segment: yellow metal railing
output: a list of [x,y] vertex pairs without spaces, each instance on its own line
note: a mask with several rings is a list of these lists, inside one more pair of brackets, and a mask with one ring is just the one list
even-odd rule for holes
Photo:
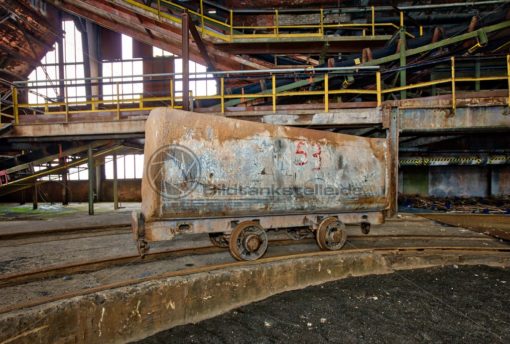
[[[377,67],[365,67],[374,70],[374,78],[373,89],[332,88],[330,82],[332,78],[338,78],[346,75],[346,72],[341,72],[333,68],[301,69],[302,81],[308,80],[302,87],[292,90],[280,90],[277,81],[277,74],[292,74],[289,70],[251,71],[257,78],[264,79],[270,78],[271,82],[270,88],[254,93],[246,93],[242,88],[240,93],[232,94],[226,93],[225,84],[226,77],[232,79],[236,74],[245,79],[247,71],[214,72],[219,83],[218,95],[190,95],[190,99],[197,103],[207,100],[217,100],[216,105],[221,113],[225,113],[229,101],[236,100],[237,104],[258,99],[271,99],[272,112],[276,113],[278,109],[278,98],[299,96],[300,97],[323,97],[324,111],[328,112],[330,108],[330,96],[346,94],[361,95],[371,95],[375,96],[377,107],[381,106],[385,95],[406,90],[421,89],[439,85],[451,85],[451,105],[454,112],[457,106],[456,87],[457,83],[493,81],[507,81],[509,89],[508,94],[508,106],[510,106],[510,54],[506,58],[506,74],[501,76],[461,77],[456,76],[455,57],[450,58],[450,76],[436,80],[385,89],[382,82],[381,73]],[[103,112],[112,112],[116,120],[121,120],[121,113],[136,111],[149,111],[157,107],[166,106],[173,108],[182,108],[182,96],[176,97],[174,90],[174,78],[180,74],[160,74],[168,80],[152,80],[158,82],[168,82],[170,94],[162,96],[146,96],[121,93],[120,82],[114,82],[116,93],[108,96],[109,99],[99,99],[95,97],[81,101],[72,101],[66,96],[63,101],[38,103],[18,103],[18,87],[12,88],[13,114],[6,116],[14,119],[15,124],[19,124],[19,116],[21,112],[28,113],[34,109],[43,110],[45,114],[54,114],[65,115],[66,122],[70,115]],[[303,88],[312,84],[319,85],[322,81],[322,89],[312,90]],[[24,84],[23,89],[29,88],[30,82]],[[73,83],[67,87],[74,87]],[[319,69],[322,74],[316,73]],[[306,75],[311,75],[307,80]]]
[[[365,37],[367,31],[371,31],[371,36],[376,36],[376,28],[392,28],[398,30],[404,27],[404,18],[403,13],[401,11],[400,26],[390,22],[376,23],[376,9],[374,6],[370,7],[371,18],[369,22],[365,23],[340,23],[328,24],[324,23],[324,11],[322,8],[314,10],[319,14],[319,21],[315,24],[289,25],[280,25],[280,21],[281,13],[276,9],[273,14],[274,18],[273,25],[235,26],[234,21],[235,11],[229,10],[228,22],[224,22],[211,17],[204,13],[204,5],[203,0],[200,0],[199,11],[190,10],[183,6],[174,2],[167,0],[157,0],[156,8],[144,4],[136,0],[121,0],[131,7],[137,8],[152,14],[157,21],[168,21],[175,24],[181,24],[181,17],[162,11],[162,5],[183,12],[187,11],[191,15],[197,18],[200,23],[200,32],[204,35],[208,35],[226,42],[231,42],[240,39],[258,39],[263,38],[267,39],[276,38],[324,38],[326,29],[338,29],[342,28],[355,30],[362,33]],[[284,33],[290,30],[300,30],[306,32],[300,33]],[[253,33],[235,33],[240,30],[248,30]],[[409,36],[414,37],[412,34],[405,32]]]
[[[182,96],[178,97],[174,96],[174,79],[170,79],[170,92],[169,96],[148,97],[141,95],[135,97],[127,98],[120,90],[119,83],[115,83],[115,94],[107,96],[110,99],[101,99],[93,98],[88,100],[78,101],[72,101],[64,96],[64,101],[37,103],[20,103],[13,97],[15,112],[15,122],[19,124],[19,111],[24,110],[28,111],[35,109],[44,109],[44,114],[60,115],[64,114],[67,122],[71,114],[81,114],[103,112],[111,112],[115,114],[115,119],[120,121],[122,112],[143,111],[148,111],[157,107],[166,106],[174,108],[182,108],[182,100]],[[336,75],[333,73],[325,73],[323,80],[324,90],[310,91],[304,90],[277,92],[277,84],[276,73],[271,73],[271,93],[258,93],[248,94],[243,92],[240,94],[227,94],[225,91],[225,76],[219,77],[220,87],[219,94],[213,95],[191,96],[192,101],[211,100],[218,100],[221,112],[225,113],[225,105],[226,101],[234,99],[240,100],[244,102],[248,100],[253,100],[261,98],[272,98],[273,113],[277,111],[277,99],[280,97],[303,96],[324,96],[324,110],[329,112],[329,98],[331,95],[348,94],[364,94],[377,95],[379,90],[355,89],[329,89],[329,78]],[[147,103],[156,103],[157,101],[158,105],[146,106]],[[380,85],[380,71],[376,75]],[[381,98],[378,96],[378,105],[380,105]],[[14,88],[13,94],[18,92],[17,88]],[[168,74],[168,76],[174,77],[176,74]],[[286,70],[281,70],[281,73],[286,73]],[[75,85],[69,85],[70,88]]]
[[455,57],[450,57],[450,77],[426,82],[424,82],[382,90],[381,93],[384,94],[392,93],[404,90],[417,89],[443,84],[451,84],[451,96],[452,110],[455,111],[457,102],[456,91],[456,83],[471,82],[496,81],[501,81],[508,80],[508,86],[509,88],[507,100],[507,104],[510,108],[510,55],[507,55],[506,60],[506,65],[507,75],[483,77],[456,77],[455,61]]

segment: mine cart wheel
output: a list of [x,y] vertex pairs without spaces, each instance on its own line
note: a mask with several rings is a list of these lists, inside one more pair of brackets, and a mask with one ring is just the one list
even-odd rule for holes
[[309,229],[307,228],[288,228],[287,230],[287,234],[290,239],[298,241],[298,240],[302,240],[308,237],[311,233]]
[[146,254],[147,254],[149,250],[149,246],[147,242],[146,241],[142,239],[138,239],[137,242],[137,248],[138,252],[142,259],[143,258],[144,258]]
[[228,238],[224,233],[209,233],[209,236],[210,240],[214,246],[222,248],[227,248],[229,247],[229,243]]
[[238,260],[255,260],[263,256],[266,251],[268,244],[268,239],[266,231],[257,222],[251,221],[239,223],[232,232],[229,241],[229,246],[232,256]]
[[341,249],[344,245],[346,241],[347,237],[347,233],[345,229],[345,225],[335,217],[329,217],[323,220],[322,220],[318,227],[316,234],[316,239],[319,247],[323,250],[337,250]]

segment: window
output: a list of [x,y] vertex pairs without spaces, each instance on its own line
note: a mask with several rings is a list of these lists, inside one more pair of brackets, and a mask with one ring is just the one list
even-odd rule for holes
[[85,86],[78,86],[78,84],[83,84],[83,81],[76,79],[84,78],[84,70],[82,44],[82,38],[81,34],[76,27],[74,21],[68,20],[62,22],[62,27],[65,33],[63,41],[64,51],[64,75],[60,77],[58,69],[58,43],[55,43],[52,50],[48,52],[41,62],[41,65],[34,70],[28,77],[29,83],[29,92],[28,99],[30,104],[38,104],[42,107],[45,103],[57,102],[59,94],[59,79],[70,79],[65,83],[68,85],[65,90],[69,102],[84,101],[86,98]]
[[129,102],[137,102],[143,93],[143,78],[140,76],[143,75],[143,59],[133,59],[132,48],[133,41],[131,37],[122,34],[122,61],[103,61],[103,89],[103,95],[105,100],[116,100],[117,96],[122,100]]
[[71,180],[88,180],[88,166],[87,164],[83,164],[75,167],[69,168],[69,174],[68,179]]
[[[48,175],[41,177],[40,176],[37,180],[41,181],[60,180],[61,180],[61,175],[55,174],[57,175]],[[34,166],[34,172],[38,172],[43,171],[47,169],[52,167],[53,163],[49,163],[42,165],[38,166]]]
[[172,56],[174,56],[175,55],[171,53],[159,48],[155,47],[153,47],[153,57]]
[[[207,67],[189,60],[190,84],[190,91],[192,91],[193,96],[200,96],[217,95],[217,83],[212,74],[203,74],[197,75],[194,73],[204,73],[207,71]],[[182,77],[178,75],[176,78],[175,87],[176,97],[182,97]],[[182,58],[175,59],[175,72],[178,74],[182,73],[182,60]]]
[[[75,102],[82,102],[86,100],[86,90],[83,79],[85,75],[84,60],[81,34],[72,20],[66,20],[61,23],[65,34],[63,41],[64,51],[64,75],[59,75],[58,42],[53,46],[53,50],[49,51],[41,62],[41,66],[37,67],[29,76],[28,81],[29,92],[28,101],[35,107],[42,107],[58,101],[60,96],[65,96],[71,106]],[[143,59],[133,59],[133,38],[122,34],[122,61],[102,61],[103,81],[102,89],[104,100],[116,101],[117,97],[125,103],[137,103],[143,94]],[[217,95],[217,84],[212,74],[204,74],[198,75],[194,73],[206,73],[206,67],[190,60],[190,86],[193,96]],[[175,80],[175,97],[182,97],[182,77],[178,76]],[[153,46],[153,56],[173,56],[173,54]],[[182,73],[182,59],[178,58],[174,60],[176,73]],[[60,95],[59,79],[66,79],[65,95]]]
[[[53,101],[57,101],[58,91],[58,82],[53,81],[59,79],[58,70],[57,42],[53,47],[54,50],[48,52],[41,62],[41,66],[32,71],[28,78],[29,81],[37,81],[33,83],[29,83],[29,92],[28,96],[30,104],[42,104],[46,102],[46,99]],[[43,82],[36,82],[41,81]]]
[[[88,180],[88,166],[86,163],[75,167],[68,168],[68,180]],[[59,166],[59,161],[60,160],[56,159],[52,161],[38,166],[34,166],[34,172],[44,171],[51,168],[55,168]],[[45,176],[38,178],[38,180],[51,181],[61,181],[62,177],[61,172],[57,172],[57,173]],[[68,163],[72,159],[67,158],[66,158]]]
[[[117,155],[117,179],[141,179],[143,174],[144,162],[144,158],[143,154],[132,154],[128,155]],[[113,160],[114,156],[107,156],[105,160],[105,175],[106,179],[114,179]]]
[[[194,96],[198,96],[217,95],[217,83],[212,74],[193,75],[196,73],[204,73],[207,71],[207,67],[192,61],[189,62],[190,82],[190,89]],[[176,97],[182,97],[182,77],[176,76],[175,87]],[[168,56],[173,56],[175,55],[153,46],[153,57]],[[175,58],[175,73],[182,73],[182,58]]]

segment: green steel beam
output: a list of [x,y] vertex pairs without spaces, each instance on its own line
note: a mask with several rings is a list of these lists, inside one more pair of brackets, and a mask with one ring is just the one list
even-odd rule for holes
[[[66,150],[61,153],[51,155],[31,161],[27,163],[20,164],[10,168],[6,169],[6,174],[11,174],[25,169],[29,169],[30,167],[40,165],[52,161],[61,157],[65,157],[78,154],[87,150],[89,145],[84,145],[76,147],[70,148]],[[94,149],[102,145],[105,145],[110,141],[104,140],[100,141],[96,141],[90,144]]]
[[[3,193],[7,188],[11,189],[10,188],[15,185],[21,185],[26,183],[30,183],[42,177],[53,174],[56,174],[69,168],[81,165],[88,162],[88,156],[73,161],[71,162],[67,162],[66,165],[58,165],[58,166],[39,171],[31,175],[11,181],[6,184],[0,185],[0,196],[8,193]],[[115,152],[120,149],[124,147],[123,145],[117,145],[110,148],[106,148],[93,154],[93,159]],[[89,145],[92,147],[94,145]]]
[[[444,47],[449,45],[454,44],[483,35],[482,31],[486,34],[501,30],[510,27],[510,20],[508,20],[503,22],[476,30],[474,31],[449,38],[443,39],[443,40],[416,48],[407,50],[405,55],[407,57],[427,52],[436,49]],[[398,53],[381,58],[372,60],[363,64],[365,66],[375,65],[379,65],[394,61],[400,59],[400,54]]]
[[[312,78],[310,81],[310,79],[302,80],[285,85],[276,88],[276,92],[283,92],[302,87],[307,85],[316,83],[324,81],[324,76],[320,75]],[[225,102],[225,107],[232,106],[242,103],[241,99],[232,99],[232,100]],[[272,89],[271,88],[259,93],[261,98],[269,96],[270,97],[272,93]],[[255,98],[249,98],[252,99],[257,99]]]

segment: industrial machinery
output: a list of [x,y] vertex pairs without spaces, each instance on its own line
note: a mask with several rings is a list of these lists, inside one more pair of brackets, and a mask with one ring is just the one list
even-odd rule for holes
[[371,224],[383,223],[385,211],[389,208],[390,179],[388,143],[386,139],[361,137],[295,127],[286,127],[165,108],[159,108],[152,111],[146,123],[145,164],[142,185],[142,213],[133,213],[133,230],[140,254],[147,252],[149,242],[169,240],[182,233],[208,233],[214,245],[229,248],[233,257],[239,260],[255,260],[265,254],[268,244],[267,230],[285,229],[298,238],[306,231],[314,232],[319,247],[324,250],[338,250],[346,243],[346,224],[359,224],[364,233],[368,234]]

